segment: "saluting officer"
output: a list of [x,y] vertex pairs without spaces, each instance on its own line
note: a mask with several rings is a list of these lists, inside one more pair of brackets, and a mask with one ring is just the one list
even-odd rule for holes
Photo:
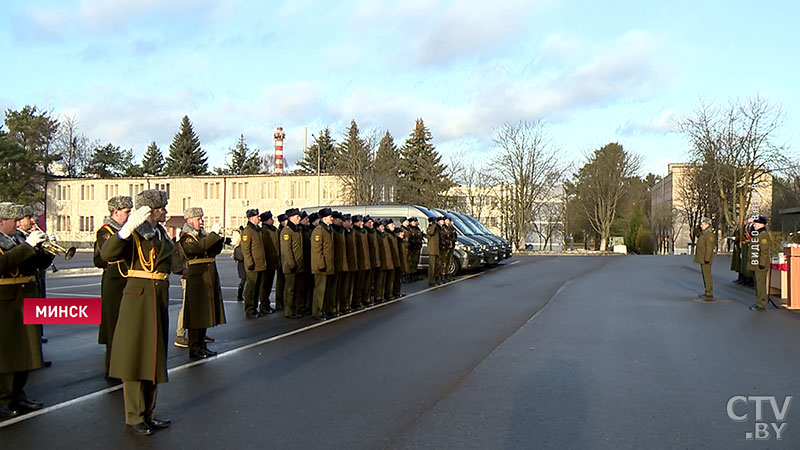
[[114,196],[108,202],[109,216],[104,221],[104,225],[97,230],[93,256],[93,262],[96,267],[104,269],[101,279],[101,322],[99,326],[98,343],[106,345],[105,358],[105,375],[108,380],[111,351],[113,340],[114,332],[119,314],[119,310],[124,288],[127,282],[125,275],[128,268],[123,260],[105,261],[101,255],[101,248],[109,238],[117,233],[127,220],[133,207],[133,199],[129,196]]
[[358,257],[356,251],[355,235],[352,226],[352,218],[350,214],[342,214],[342,224],[344,232],[345,241],[346,261],[348,270],[345,274],[345,279],[343,293],[343,297],[340,301],[340,308],[346,313],[352,312],[354,280],[358,271]]
[[771,267],[770,243],[766,229],[767,219],[765,216],[757,216],[753,221],[748,248],[747,263],[754,274],[756,296],[757,302],[748,309],[754,311],[764,311],[766,307],[767,293],[767,274]]
[[280,239],[282,268],[285,278],[284,300],[285,316],[291,319],[297,319],[303,317],[296,312],[299,305],[299,300],[297,295],[299,282],[298,275],[304,273],[305,269],[304,259],[302,232],[299,224],[301,219],[299,210],[295,208],[289,208],[285,213],[288,220],[287,224],[281,232]]
[[432,287],[439,284],[439,267],[440,263],[439,259],[440,251],[441,228],[439,223],[444,221],[442,217],[437,217],[435,221],[431,220],[426,231],[427,237],[427,249],[429,257],[428,266],[428,285]]
[[396,269],[396,276],[393,294],[393,298],[399,298],[405,295],[401,291],[401,281],[403,277],[407,277],[408,273],[408,256],[407,243],[405,237],[405,229],[401,228],[396,228],[395,233],[399,256],[399,268]]
[[390,255],[389,253],[393,268],[387,275],[386,286],[384,296],[385,300],[391,300],[395,298],[395,283],[397,283],[399,289],[401,267],[399,250],[396,236],[394,232],[396,229],[392,218],[384,219],[385,232],[386,238],[389,245]]
[[420,228],[418,218],[412,216],[409,220],[409,224],[405,238],[407,239],[408,247],[408,266],[407,268],[410,275],[410,281],[417,281],[421,279],[418,273],[418,266],[420,257],[420,253],[423,245],[424,234]]
[[22,216],[22,207],[5,202],[0,204],[0,298],[4,299],[0,303],[0,418],[10,418],[34,410],[40,410],[44,405],[27,398],[24,389],[30,371],[38,369],[43,366],[39,325],[24,325],[23,320],[23,299],[36,297],[35,272],[48,266],[52,261],[52,257],[36,247],[46,239],[46,235],[40,230],[33,230],[24,240],[17,232],[17,222]]
[[366,228],[368,241],[368,248],[371,268],[367,274],[368,278],[364,287],[365,295],[364,300],[368,306],[373,306],[378,292],[377,286],[381,271],[381,261],[379,251],[379,242],[376,228],[376,224],[374,220],[371,216],[367,215],[364,218],[364,223]]
[[321,321],[330,318],[326,312],[325,300],[327,296],[327,291],[336,288],[332,278],[335,271],[333,232],[331,226],[333,220],[331,216],[332,211],[328,208],[323,208],[318,213],[319,223],[312,232],[311,239],[311,258],[312,272],[315,277],[314,295],[312,309],[312,317],[316,320]]
[[188,339],[190,358],[194,360],[215,356],[217,352],[208,349],[206,342],[206,332],[208,328],[226,323],[221,286],[215,259],[222,251],[225,241],[220,237],[221,223],[213,224],[208,234],[204,229],[203,210],[197,206],[185,209],[184,216],[186,221],[179,239],[179,244],[186,259],[186,286],[184,308],[184,326],[188,331]]
[[368,304],[369,300],[369,272],[371,268],[370,263],[369,244],[366,230],[363,226],[363,217],[355,214],[352,218],[355,241],[358,266],[358,270],[356,273],[354,284],[352,306],[354,310],[359,310]]
[[176,262],[175,246],[161,225],[166,219],[167,193],[159,190],[145,190],[138,194],[135,202],[137,208],[117,233],[106,241],[101,250],[101,257],[108,261],[123,259],[129,268],[113,342],[109,376],[123,380],[124,401],[126,413],[125,419],[129,429],[138,434],[149,435],[156,429],[169,426],[170,421],[155,419],[154,412],[158,384],[167,382],[167,368],[169,283],[168,279],[170,271],[180,270],[180,261]]
[[451,266],[454,248],[457,240],[457,234],[450,217],[443,217],[444,223],[442,226],[442,237],[440,243],[440,252],[441,260],[440,277],[443,283],[451,280],[450,268]]

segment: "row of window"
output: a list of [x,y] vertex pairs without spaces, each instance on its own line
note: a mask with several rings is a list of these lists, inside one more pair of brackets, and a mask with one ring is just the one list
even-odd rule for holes
[[[95,184],[80,185],[80,200],[95,200]],[[56,200],[61,201],[67,201],[71,200],[71,185],[58,185],[56,189]],[[120,195],[119,190],[119,184],[105,184],[105,200],[108,200],[115,196]],[[145,183],[132,183],[128,185],[128,195],[132,197],[145,190]],[[167,197],[170,198],[170,183],[156,183],[154,188],[162,190],[167,192]]]

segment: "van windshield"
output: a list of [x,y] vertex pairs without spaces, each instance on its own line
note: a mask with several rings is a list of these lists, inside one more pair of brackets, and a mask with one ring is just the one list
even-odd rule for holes
[[466,217],[459,214],[454,214],[455,216],[459,218],[466,227],[470,230],[472,234],[483,234],[483,232],[479,229],[467,218]]

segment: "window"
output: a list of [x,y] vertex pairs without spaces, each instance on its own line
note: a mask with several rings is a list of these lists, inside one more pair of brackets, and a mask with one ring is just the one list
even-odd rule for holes
[[[170,184],[168,183],[156,183],[155,185],[155,189],[159,190],[164,191],[167,193],[167,199],[171,198],[170,197]],[[142,183],[142,190],[144,186]]]
[[85,190],[86,186],[82,185],[81,186],[81,200],[85,200]]
[[216,182],[215,185],[215,198],[218,199],[220,198],[220,182]]
[[185,211],[187,208],[191,207],[191,197],[186,197],[182,199],[183,209],[181,210]]
[[94,200],[94,197],[95,187],[93,183],[90,187],[90,200]]
[[278,193],[278,181],[270,181],[262,183],[262,198],[267,199],[278,199],[277,191]]
[[70,231],[70,219],[68,216],[58,215],[57,217],[56,230],[62,232],[66,232]]
[[294,198],[303,199],[308,198],[308,191],[310,183],[309,181],[292,181],[290,187],[290,198],[296,199]]
[[232,199],[237,199],[237,189],[238,183],[234,182],[232,182],[231,185],[231,193]]
[[208,199],[209,197],[209,183],[205,182],[207,183],[204,183],[204,199]]

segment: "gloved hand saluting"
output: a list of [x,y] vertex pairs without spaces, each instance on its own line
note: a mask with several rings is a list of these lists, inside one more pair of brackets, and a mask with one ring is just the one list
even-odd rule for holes
[[214,233],[218,235],[221,235],[222,226],[220,222],[213,223],[209,230],[212,233]]
[[47,237],[45,233],[39,230],[34,230],[26,238],[25,242],[32,247],[34,247],[40,244],[45,241]]
[[131,236],[134,230],[140,225],[145,222],[150,215],[151,208],[148,206],[142,206],[130,214],[127,220],[118,233],[118,236],[122,239],[126,239]]

